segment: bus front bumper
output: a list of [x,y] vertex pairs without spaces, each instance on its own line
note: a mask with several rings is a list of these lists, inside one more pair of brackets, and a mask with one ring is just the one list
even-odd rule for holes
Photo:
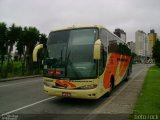
[[97,99],[101,96],[98,95],[97,88],[93,89],[85,90],[71,90],[63,89],[51,88],[47,86],[44,85],[44,89],[45,93],[51,96],[60,96],[74,98],[89,99]]

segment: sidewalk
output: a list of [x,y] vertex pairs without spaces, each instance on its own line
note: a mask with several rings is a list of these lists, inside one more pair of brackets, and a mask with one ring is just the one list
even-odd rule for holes
[[148,70],[149,69],[146,69],[144,70],[138,75],[133,79],[129,81],[127,82],[129,82],[127,86],[119,92],[117,92],[115,96],[116,96],[116,98],[112,100],[112,101],[106,108],[99,112],[101,113],[105,113],[114,114],[114,113],[119,114],[132,114],[133,112],[134,106],[136,102],[142,88],[144,81],[144,79]]
[[8,81],[17,80],[24,79],[37,77],[41,77],[43,75],[34,75],[30,76],[23,76],[10,78],[0,79],[0,82],[4,82]]
[[122,88],[120,85],[120,88],[110,96],[107,101],[103,106],[98,108],[94,110],[91,114],[95,115],[93,116],[89,116],[88,115],[87,120],[95,120],[99,118],[100,116],[101,115],[102,120],[104,119],[109,120],[107,119],[114,120],[127,120],[129,119],[131,114],[133,114],[133,112],[134,106],[137,100],[143,85],[145,76],[146,76],[148,69],[146,68],[142,70],[137,72],[130,80],[126,82]]

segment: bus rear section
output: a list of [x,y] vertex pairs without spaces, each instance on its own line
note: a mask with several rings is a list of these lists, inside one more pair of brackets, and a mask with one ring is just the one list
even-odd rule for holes
[[[89,26],[85,27],[76,27],[50,32],[45,50],[43,75],[44,77],[43,83],[44,81],[44,91],[49,95],[58,96],[87,99],[97,99],[106,93],[112,91],[112,89],[124,79],[129,68],[130,62],[130,55],[129,50],[125,43],[122,42],[118,37],[111,33],[106,29],[102,27],[96,26]],[[37,50],[36,48],[34,55],[36,55]]]

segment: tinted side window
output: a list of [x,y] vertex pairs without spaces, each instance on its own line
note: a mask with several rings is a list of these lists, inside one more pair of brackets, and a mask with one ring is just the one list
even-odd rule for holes
[[107,35],[109,42],[108,51],[109,53],[112,52],[121,54],[126,55],[131,55],[131,52],[127,45],[119,39],[119,38],[108,32],[108,37]]
[[109,43],[108,50],[109,54],[111,52],[116,52],[118,48],[117,44],[117,40],[115,36],[108,32],[108,37]]
[[126,44],[122,43],[121,42],[118,46],[117,53],[119,53],[125,55],[131,55],[131,51],[130,50],[127,46]]
[[100,35],[100,39],[101,39],[104,51],[107,52],[107,31],[105,29],[101,29]]
[[107,55],[107,33],[105,29],[101,29],[100,33],[100,37],[102,44],[102,48],[101,53],[102,57],[101,55],[102,59],[100,61],[100,67],[99,65],[100,69],[100,74],[102,74],[104,70],[106,65]]

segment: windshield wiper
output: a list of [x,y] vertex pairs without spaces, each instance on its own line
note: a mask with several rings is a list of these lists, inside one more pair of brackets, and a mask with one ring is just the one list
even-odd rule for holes
[[[75,79],[80,79],[79,76],[76,70],[75,70],[75,68],[72,66],[72,62],[70,60],[71,51],[69,51],[68,55],[67,55],[67,58],[66,58],[66,64],[65,64],[65,75],[67,77],[67,73],[68,71],[67,71],[68,63],[69,63],[70,67],[74,73],[74,74],[76,77],[74,77]],[[70,63],[69,62],[70,62]],[[73,73],[72,74],[73,74]]]
[[65,69],[65,76],[67,76],[67,68],[70,55],[70,50],[67,56],[66,56]]
[[63,57],[62,59],[63,52],[62,54],[62,48],[61,50],[61,58],[60,56],[61,64],[62,66],[62,61]]

